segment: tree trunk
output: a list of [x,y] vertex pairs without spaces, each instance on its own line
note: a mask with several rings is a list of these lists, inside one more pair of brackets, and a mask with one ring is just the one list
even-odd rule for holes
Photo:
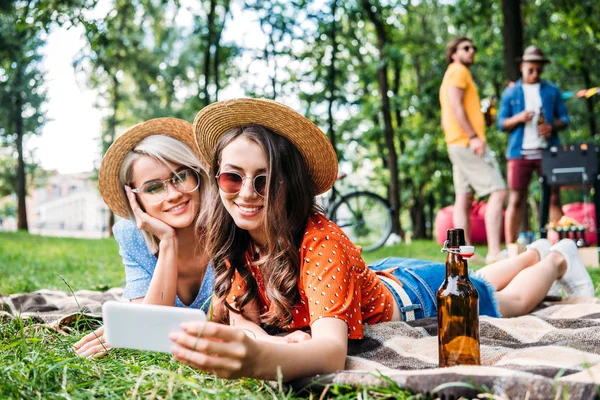
[[272,30],[269,34],[269,42],[271,46],[272,54],[268,49],[268,45],[265,49],[265,56],[267,57],[267,61],[272,58],[274,65],[273,74],[270,78],[272,86],[272,100],[277,100],[277,60],[275,52],[275,41],[273,36],[274,34]]
[[504,58],[504,76],[507,81],[515,81],[519,79],[521,74],[519,68],[519,64],[516,59],[522,55],[523,49],[523,24],[521,16],[521,0],[502,0],[503,26]]
[[423,239],[426,237],[425,214],[424,201],[420,199],[416,199],[411,209],[411,220],[413,227],[413,239]]
[[[119,83],[115,73],[112,76],[113,89],[112,96],[112,103],[113,113],[109,120],[108,132],[109,136],[109,143],[106,143],[104,151],[106,151],[114,141],[116,137],[117,117],[117,112],[120,101],[119,88]],[[113,212],[109,208],[108,219],[108,232],[110,237],[114,236],[113,231],[113,227],[115,223],[115,216]]]
[[430,192],[427,197],[428,207],[428,217],[429,225],[428,223],[429,228],[426,235],[426,239],[432,239],[434,234],[433,230],[434,228],[434,223],[435,215],[434,211],[435,207],[435,198],[432,192]]
[[224,11],[222,23],[218,27],[215,36],[214,50],[213,61],[213,74],[215,86],[215,101],[219,101],[220,80],[219,67],[220,59],[219,61],[220,42],[226,19],[229,12],[230,6],[230,0],[225,0]]
[[[336,142],[336,136],[334,124],[333,109],[334,103],[336,99],[336,87],[335,83],[336,71],[335,63],[337,54],[336,25],[335,17],[337,12],[338,0],[333,0],[331,6],[331,14],[332,18],[329,31],[332,49],[331,62],[328,68],[327,83],[328,121],[328,130],[327,134],[332,145],[337,155]],[[335,193],[333,191],[331,200],[335,201]]]
[[15,105],[16,131],[17,136],[16,140],[16,144],[18,156],[17,177],[18,218],[18,230],[28,231],[27,213],[26,206],[26,186],[25,167],[23,149],[24,125],[22,114],[23,103],[19,92],[18,94]]
[[336,141],[334,125],[333,110],[333,106],[336,96],[336,89],[335,84],[336,70],[335,65],[337,48],[336,31],[336,24],[335,17],[337,9],[337,0],[332,0],[331,11],[332,19],[329,32],[332,47],[331,62],[328,68],[327,83],[328,120],[328,136],[332,145],[336,150]]
[[389,200],[392,210],[393,217],[392,222],[392,232],[402,236],[402,230],[400,220],[400,184],[398,174],[397,155],[394,138],[394,132],[392,124],[390,101],[388,96],[389,86],[387,72],[387,59],[385,51],[387,44],[387,38],[384,25],[380,19],[380,14],[374,12],[369,0],[361,0],[363,7],[367,14],[370,20],[374,24],[377,35],[377,46],[379,53],[379,66],[377,72],[378,85],[381,97],[385,139],[388,152],[387,165],[390,173]]
[[211,102],[208,90],[209,82],[210,84],[211,68],[211,49],[213,45],[214,41],[214,26],[216,3],[217,0],[210,0],[210,9],[207,18],[207,26],[208,30],[205,44],[204,65],[204,84],[203,88],[204,98],[204,106],[209,105]]
[[[401,75],[401,66],[399,60],[394,60],[394,74],[393,87],[392,89],[395,95],[399,98],[399,94]],[[401,127],[403,120],[400,108],[397,103],[394,109],[396,121],[396,125],[399,129]],[[400,154],[403,154],[405,150],[405,142],[402,133],[398,135],[399,140],[399,144]]]
[[[588,112],[588,120],[590,132],[590,137],[595,137],[597,132],[594,109],[594,104],[595,100],[594,95],[590,97],[586,98],[586,104]],[[586,88],[590,88],[592,86],[589,74],[588,68],[584,66],[581,71],[583,76],[584,83]]]

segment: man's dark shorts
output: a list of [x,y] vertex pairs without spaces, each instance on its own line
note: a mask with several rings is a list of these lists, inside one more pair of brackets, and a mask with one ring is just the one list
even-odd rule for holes
[[531,160],[527,159],[508,159],[508,187],[512,190],[527,190],[532,178],[534,170],[539,178],[541,175],[541,159],[535,159]]

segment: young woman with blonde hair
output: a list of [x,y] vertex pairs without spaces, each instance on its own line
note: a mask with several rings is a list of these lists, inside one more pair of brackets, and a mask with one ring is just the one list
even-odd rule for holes
[[[100,191],[107,206],[116,214],[123,218],[114,225],[113,230],[125,268],[126,283],[123,298],[138,303],[207,309],[213,290],[214,277],[204,245],[206,237],[207,211],[214,197],[204,166],[199,159],[194,141],[192,125],[188,122],[173,118],[157,118],[134,126],[117,139],[109,149],[103,159],[99,175]],[[87,335],[73,346],[79,356],[99,356],[105,353],[108,347],[104,342],[103,327]]]

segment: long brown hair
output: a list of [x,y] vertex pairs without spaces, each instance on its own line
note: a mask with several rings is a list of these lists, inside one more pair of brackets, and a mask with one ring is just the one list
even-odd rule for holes
[[[270,326],[283,327],[293,320],[293,309],[300,299],[298,284],[300,269],[299,248],[308,218],[312,211],[319,210],[314,201],[316,190],[310,178],[306,164],[297,148],[287,139],[258,124],[244,127],[235,128],[224,135],[217,145],[211,171],[213,177],[219,173],[222,152],[225,147],[238,138],[246,138],[261,147],[267,157],[267,174],[268,178],[262,222],[267,236],[267,251],[258,262],[259,267],[265,283],[266,295],[273,305],[272,309],[262,314],[261,321]],[[237,227],[221,201],[217,201],[214,205],[207,238],[215,271],[215,293],[218,299],[222,299],[229,310],[243,314],[243,307],[258,296],[258,287],[246,265],[245,255],[251,245],[251,238],[248,232]],[[235,305],[229,305],[225,299],[229,294],[232,284],[232,280],[236,270],[247,285],[245,293],[235,299]]]

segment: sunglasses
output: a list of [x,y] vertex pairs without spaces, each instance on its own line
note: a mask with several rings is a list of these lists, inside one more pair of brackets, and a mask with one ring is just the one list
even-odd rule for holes
[[528,74],[534,74],[532,73],[536,72],[538,76],[539,75],[543,72],[543,68],[528,68],[527,70]]
[[139,188],[133,189],[131,191],[141,196],[142,200],[147,204],[156,204],[160,203],[166,199],[168,191],[168,183],[171,183],[175,189],[182,193],[189,193],[195,191],[199,186],[199,174],[193,169],[184,168],[174,172],[173,177],[160,181],[160,180],[148,182],[144,184]]
[[216,176],[218,187],[224,192],[228,194],[236,194],[240,192],[246,179],[252,179],[254,191],[261,197],[265,197],[267,184],[267,174],[258,175],[254,177],[244,177],[240,174],[235,172],[222,172]]
[[468,52],[471,50],[473,50],[474,53],[475,51],[476,53],[477,49],[475,46],[471,45],[466,45],[461,47],[458,49]]

